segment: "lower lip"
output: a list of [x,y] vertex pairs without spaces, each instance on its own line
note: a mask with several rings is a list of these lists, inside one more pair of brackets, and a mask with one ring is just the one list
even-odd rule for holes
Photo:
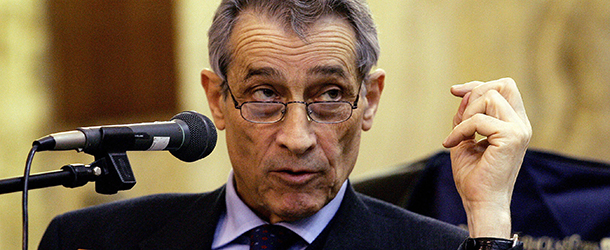
[[272,172],[272,174],[276,176],[283,182],[288,185],[302,185],[307,183],[313,179],[314,179],[317,174],[318,173],[312,172],[305,172],[297,174],[293,174],[288,172],[278,171],[280,172]]

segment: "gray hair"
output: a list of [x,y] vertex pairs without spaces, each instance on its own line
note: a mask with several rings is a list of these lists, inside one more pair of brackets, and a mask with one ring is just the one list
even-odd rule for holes
[[292,29],[301,39],[306,40],[307,29],[323,16],[333,15],[345,18],[355,31],[356,39],[356,66],[359,80],[364,80],[377,62],[380,51],[376,28],[369,9],[364,0],[223,0],[216,12],[211,26],[208,32],[209,40],[209,60],[213,71],[226,83],[227,71],[232,59],[229,42],[232,30],[241,12],[247,9],[252,9],[284,22],[287,29]]

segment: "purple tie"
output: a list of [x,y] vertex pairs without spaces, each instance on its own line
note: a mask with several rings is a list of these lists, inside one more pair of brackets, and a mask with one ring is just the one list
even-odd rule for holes
[[246,233],[250,240],[250,250],[286,250],[296,242],[300,237],[290,230],[284,227],[280,226],[266,224],[255,228],[251,230]]

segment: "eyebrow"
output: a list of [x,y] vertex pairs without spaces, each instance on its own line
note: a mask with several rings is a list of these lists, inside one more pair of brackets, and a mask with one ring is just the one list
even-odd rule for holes
[[346,77],[346,73],[344,69],[342,67],[338,66],[316,66],[308,70],[308,73],[311,74],[327,76],[336,76],[341,78],[345,78]]
[[250,78],[257,76],[270,77],[281,77],[282,75],[280,71],[274,68],[270,67],[264,67],[260,68],[252,68],[248,69],[248,71],[244,79],[247,80]]

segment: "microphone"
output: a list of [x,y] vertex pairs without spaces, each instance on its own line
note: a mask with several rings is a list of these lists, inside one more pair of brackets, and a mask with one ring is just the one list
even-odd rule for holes
[[193,111],[184,111],[174,116],[170,121],[117,125],[98,126],[77,128],[76,130],[51,134],[34,141],[33,145],[38,145],[38,151],[57,150],[75,150],[93,154],[108,152],[141,151],[152,150],[169,150],[172,155],[185,162],[192,162],[204,158],[212,152],[216,144],[217,138],[216,128],[211,120],[205,116]]

